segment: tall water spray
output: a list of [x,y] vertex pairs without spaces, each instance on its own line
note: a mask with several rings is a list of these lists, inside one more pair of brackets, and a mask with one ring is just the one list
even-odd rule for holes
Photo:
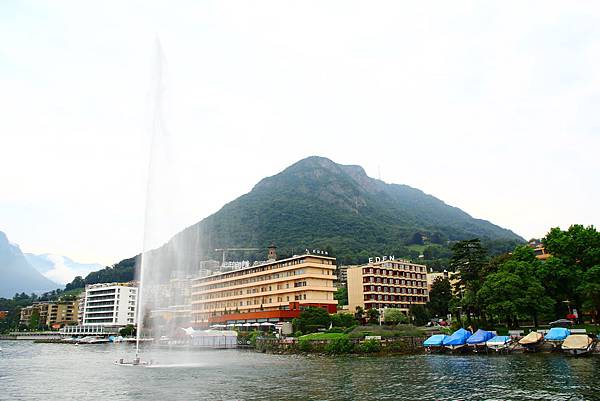
[[161,293],[156,289],[164,278],[160,271],[172,266],[161,266],[157,250],[153,250],[157,245],[157,241],[164,241],[165,222],[169,217],[169,212],[171,208],[173,178],[171,150],[171,142],[165,122],[164,111],[165,85],[165,68],[166,64],[160,41],[157,37],[155,44],[155,54],[152,89],[150,94],[151,112],[152,116],[150,126],[148,127],[150,139],[150,150],[147,173],[146,201],[144,219],[143,249],[138,262],[138,278],[139,282],[137,316],[136,358],[139,358],[140,340],[152,328],[146,322],[150,310],[164,307],[160,299]]
[[137,277],[139,281],[137,316],[136,359],[139,359],[140,343],[146,338],[159,339],[163,336],[171,338],[183,335],[183,329],[191,325],[191,278],[197,276],[200,266],[200,260],[205,257],[202,253],[201,239],[209,238],[210,234],[205,232],[201,233],[199,227],[189,227],[180,233],[176,234],[182,227],[177,222],[177,205],[185,196],[191,185],[201,185],[204,173],[194,177],[195,182],[187,182],[182,186],[180,180],[183,171],[189,170],[189,165],[182,166],[187,170],[177,169],[182,147],[190,146],[181,135],[176,139],[167,128],[165,115],[167,102],[166,61],[160,41],[156,38],[155,55],[150,102],[151,123],[148,129],[150,140],[150,150],[147,174],[146,203],[145,207],[143,247],[138,263]]

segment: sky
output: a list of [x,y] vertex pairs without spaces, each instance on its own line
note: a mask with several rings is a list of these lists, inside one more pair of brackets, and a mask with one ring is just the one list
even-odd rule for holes
[[[26,252],[62,254],[80,262],[111,264],[167,239],[173,234],[220,209],[222,205],[251,190],[257,182],[312,154],[327,157],[339,163],[362,165],[370,176],[389,182],[414,186],[472,215],[510,229],[525,238],[542,237],[551,227],[600,223],[599,147],[600,139],[600,5],[596,2],[457,2],[251,1],[153,2],[5,1],[0,3],[0,229]],[[158,141],[155,128],[157,99],[161,99],[161,130]],[[162,62],[157,62],[157,40],[163,52]],[[164,67],[161,80],[157,80],[159,66]],[[161,96],[156,95],[157,81],[161,83]]]

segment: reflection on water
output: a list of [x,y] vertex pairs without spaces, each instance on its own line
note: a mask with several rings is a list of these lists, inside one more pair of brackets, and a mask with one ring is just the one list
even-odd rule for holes
[[143,357],[156,361],[156,368],[114,366],[113,361],[123,357],[132,358],[133,348],[127,344],[77,346],[62,344],[35,344],[28,342],[0,341],[0,399],[15,400],[58,399],[165,400],[412,400],[418,399],[445,400],[463,399],[512,400],[560,400],[595,399],[600,369],[600,357],[571,358],[563,355],[426,355],[395,357],[341,357],[265,355],[247,351],[194,351],[190,352],[155,350],[146,352]]

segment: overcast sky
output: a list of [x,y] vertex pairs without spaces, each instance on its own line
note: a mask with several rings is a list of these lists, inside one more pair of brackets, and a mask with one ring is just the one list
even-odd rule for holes
[[309,155],[322,155],[340,163],[362,165],[370,176],[419,188],[471,214],[508,228],[526,238],[543,236],[550,227],[600,223],[599,148],[600,144],[600,5],[596,2],[438,2],[295,2],[188,2],[38,2],[0,1],[0,228],[26,252],[64,254],[78,261],[111,264],[142,250],[146,188],[151,133],[153,72],[157,67],[155,37],[160,37],[166,61],[165,118],[169,139],[156,150],[168,167],[153,177],[154,193],[170,193],[169,208],[156,201],[150,215],[167,223],[152,235],[160,240],[216,211],[225,203],[248,191],[260,180]]

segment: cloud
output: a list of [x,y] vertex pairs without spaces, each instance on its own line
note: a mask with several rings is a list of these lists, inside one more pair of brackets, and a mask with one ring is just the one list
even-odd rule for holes
[[145,195],[151,114],[148,110],[155,34],[160,34],[167,60],[167,124],[171,133],[172,157],[156,181],[169,183],[169,199],[162,199],[149,216],[169,223],[153,234],[159,242],[220,208],[223,204],[250,190],[257,181],[308,155],[324,155],[339,163],[363,165],[370,175],[419,188],[475,216],[509,228],[526,237],[543,235],[549,227],[573,223],[600,224],[600,187],[592,185],[600,171],[596,154],[600,144],[600,69],[600,6],[592,2],[574,6],[561,2],[437,2],[429,3],[383,2],[367,5],[361,2],[180,2],[176,8],[157,1],[118,3],[0,3],[0,134],[0,219],[25,250],[49,250],[81,260],[99,260],[107,265],[140,252],[144,235]]
[[101,269],[103,266],[96,264],[84,264],[75,262],[68,258],[60,255],[50,254],[37,255],[31,254],[27,254],[26,256],[29,262],[48,279],[60,284],[65,284],[71,282],[76,276],[80,276],[84,277],[91,272]]

